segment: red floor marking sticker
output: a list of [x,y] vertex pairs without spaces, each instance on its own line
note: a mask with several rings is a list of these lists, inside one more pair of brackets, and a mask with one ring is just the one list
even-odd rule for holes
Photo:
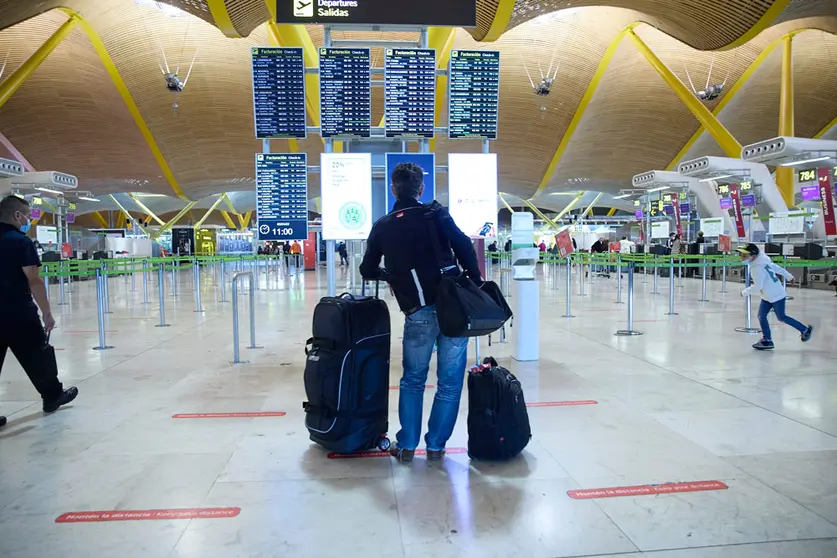
[[[327,455],[328,459],[351,459],[366,458],[391,457],[390,452],[372,451],[367,451],[348,454],[330,453]],[[465,448],[449,448],[445,450],[446,455],[452,455],[467,454],[467,449]],[[426,450],[419,449],[415,451],[415,456],[426,456]]]
[[208,413],[186,414],[176,414],[171,417],[175,419],[203,419],[226,418],[250,418],[273,417],[281,417],[287,414],[284,412],[251,412],[249,413]]
[[592,400],[581,400],[579,401],[566,401],[544,402],[534,402],[525,404],[528,407],[542,407],[565,406],[597,405],[599,402]]
[[[389,389],[392,390],[399,390],[400,388],[400,386],[396,386],[389,386]],[[425,389],[432,389],[436,386],[434,385],[425,385]]]
[[696,481],[698,482],[675,483],[656,485],[646,485],[580,490],[569,490],[568,495],[574,499],[586,499],[607,498],[680,493],[720,490],[727,490],[729,486],[719,481]]
[[137,510],[121,510],[78,512],[71,512],[63,514],[56,519],[55,523],[76,523],[99,522],[126,521],[166,520],[189,519],[230,518],[240,515],[241,509],[237,507],[229,507],[227,508],[197,508],[175,509]]

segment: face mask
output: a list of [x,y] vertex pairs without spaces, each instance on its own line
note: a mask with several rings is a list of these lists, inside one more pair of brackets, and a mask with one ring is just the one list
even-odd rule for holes
[[31,226],[30,222],[27,218],[25,222],[23,225],[20,225],[20,231],[25,234],[30,230],[30,226]]

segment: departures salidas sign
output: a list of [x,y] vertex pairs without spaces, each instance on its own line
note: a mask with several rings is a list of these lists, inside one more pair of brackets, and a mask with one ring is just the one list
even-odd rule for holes
[[409,0],[277,0],[276,19],[277,23],[292,24],[317,23],[322,24],[414,25],[429,26],[472,27],[476,25],[476,0],[423,0],[416,2]]

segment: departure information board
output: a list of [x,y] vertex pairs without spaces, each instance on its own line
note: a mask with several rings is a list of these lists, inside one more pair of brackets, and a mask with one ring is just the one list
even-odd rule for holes
[[371,137],[371,84],[370,49],[347,49],[319,48],[320,80],[321,133],[322,138],[347,139]]
[[308,200],[307,177],[307,155],[303,153],[293,154],[256,154],[256,165],[258,240],[265,241],[305,240],[308,236]]
[[499,93],[500,71],[500,51],[480,51],[452,50],[449,68],[449,138],[454,139],[466,138],[485,139],[496,139],[498,130]]
[[435,129],[436,54],[434,49],[387,49],[385,56],[385,120],[386,138],[433,138]]
[[305,78],[305,70],[302,48],[263,48],[253,47],[251,51],[254,105],[256,136],[261,139],[270,138],[290,138],[301,139],[306,138]]

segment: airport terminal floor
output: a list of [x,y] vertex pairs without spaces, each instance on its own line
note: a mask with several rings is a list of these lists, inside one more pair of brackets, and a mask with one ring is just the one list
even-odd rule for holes
[[[158,328],[157,283],[151,283],[151,304],[144,306],[138,280],[134,293],[129,278],[111,278],[106,352],[90,350],[98,342],[95,281],[75,282],[68,294],[69,305],[55,306],[59,327],[53,336],[63,382],[81,389],[77,401],[45,417],[32,387],[11,355],[0,377],[0,412],[10,420],[0,431],[0,555],[4,558],[64,557],[223,558],[246,557],[486,557],[826,558],[837,556],[837,375],[834,363],[837,323],[834,292],[793,289],[787,313],[817,327],[813,341],[803,345],[794,329],[774,324],[775,352],[755,352],[749,346],[759,338],[734,331],[745,323],[741,285],[730,282],[728,294],[719,294],[720,282],[709,282],[709,302],[700,302],[700,281],[685,278],[675,294],[677,316],[668,316],[667,281],[654,296],[650,279],[636,277],[634,327],[645,332],[642,337],[615,337],[614,332],[625,327],[626,306],[616,304],[616,279],[594,278],[582,298],[573,286],[573,319],[564,319],[564,289],[554,290],[548,276],[541,281],[540,361],[532,363],[513,362],[508,344],[482,339],[481,355],[492,354],[522,380],[534,437],[521,456],[507,463],[472,463],[467,456],[467,393],[444,461],[432,464],[419,455],[409,466],[378,456],[337,460],[309,441],[304,424],[302,374],[313,309],[325,290],[325,273],[272,273],[255,293],[258,350],[247,350],[248,294],[241,294],[242,356],[249,364],[232,365],[232,314],[209,273],[202,280],[203,313],[196,313],[190,272],[181,274],[176,297],[166,293],[167,328]],[[385,293],[393,318],[390,414],[390,436],[396,431],[403,321],[391,296]],[[434,371],[430,368],[425,413],[433,396]],[[121,521],[120,512],[148,520]],[[197,508],[203,515],[176,516]]]

